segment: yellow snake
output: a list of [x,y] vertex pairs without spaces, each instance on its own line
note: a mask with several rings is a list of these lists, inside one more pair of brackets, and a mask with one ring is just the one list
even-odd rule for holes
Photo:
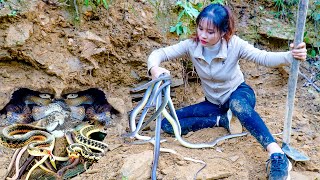
[[[30,177],[32,171],[43,163],[47,158],[52,157],[52,151],[54,147],[55,138],[50,133],[46,132],[44,128],[27,124],[15,124],[5,127],[0,135],[0,144],[6,147],[13,148],[20,148],[26,146],[28,151],[30,155],[37,156],[43,156],[43,158],[30,169],[27,175],[26,180]],[[50,158],[52,164],[55,166],[55,164],[52,158]]]
[[27,145],[27,150],[30,155],[35,156],[43,156],[41,160],[34,165],[29,171],[26,178],[27,180],[30,176],[32,171],[39,166],[41,166],[44,161],[49,158],[52,165],[56,168],[55,164],[55,160],[64,161],[68,160],[70,157],[62,157],[54,156],[52,153],[54,147],[55,139],[53,135],[45,131],[45,128],[32,125],[28,124],[14,124],[4,128],[0,134],[0,144],[6,147],[13,148],[21,148]]
[[25,146],[28,145],[28,150],[35,151],[41,151],[46,149],[51,146],[54,141],[54,136],[44,130],[46,129],[44,128],[28,124],[13,124],[3,128],[2,133],[0,133],[0,144],[6,147],[13,148],[20,148]]
[[[78,157],[77,153],[80,152],[83,157],[94,160],[98,160],[103,156],[104,152],[108,147],[108,145],[107,144],[97,140],[91,139],[89,137],[92,133],[99,132],[100,132],[100,128],[98,126],[92,125],[84,125],[75,135],[75,139],[76,143],[70,144],[67,149],[70,158],[71,157]],[[90,149],[94,149],[95,150],[100,152],[98,153],[92,152]]]

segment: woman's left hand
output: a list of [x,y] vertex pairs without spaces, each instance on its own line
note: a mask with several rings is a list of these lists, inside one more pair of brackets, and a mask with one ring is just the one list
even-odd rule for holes
[[291,51],[292,54],[294,58],[301,61],[305,61],[307,56],[307,53],[306,44],[303,42],[299,44],[294,48],[294,44],[292,42],[290,45],[291,48],[293,48]]

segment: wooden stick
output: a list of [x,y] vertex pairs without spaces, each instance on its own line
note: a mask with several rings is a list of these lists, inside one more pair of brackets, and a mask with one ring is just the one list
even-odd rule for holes
[[[300,61],[293,58],[290,71],[288,86],[288,91],[286,107],[286,113],[284,125],[283,141],[284,143],[289,144],[290,140],[292,123],[292,116],[294,107],[294,103],[296,88],[299,69],[299,62]],[[295,34],[294,47],[295,47],[303,41],[303,37],[304,33],[306,18],[308,6],[308,0],[300,0],[299,3],[298,9],[298,13],[296,25],[296,30]]]

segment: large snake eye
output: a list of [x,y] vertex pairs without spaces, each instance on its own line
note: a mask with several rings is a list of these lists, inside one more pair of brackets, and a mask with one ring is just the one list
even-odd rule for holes
[[67,95],[67,99],[73,99],[78,97],[78,94],[74,93],[69,94]]
[[51,99],[51,95],[49,94],[39,94],[39,98],[40,97],[44,99]]

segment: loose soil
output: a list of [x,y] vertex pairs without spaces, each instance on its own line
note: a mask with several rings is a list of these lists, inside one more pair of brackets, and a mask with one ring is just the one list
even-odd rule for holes
[[[0,105],[2,109],[9,101],[13,92],[19,88],[24,87],[36,90],[52,90],[58,98],[63,92],[93,88],[98,88],[104,92],[108,101],[121,113],[113,118],[113,126],[109,127],[105,142],[109,144],[110,149],[105,156],[83,173],[72,179],[150,179],[153,156],[153,144],[132,145],[133,139],[126,139],[121,136],[129,131],[128,114],[137,104],[142,94],[134,94],[130,92],[131,88],[150,80],[146,71],[146,59],[152,50],[177,42],[179,38],[165,31],[172,20],[154,9],[148,1],[113,0],[108,10],[92,5],[88,7],[79,5],[80,21],[76,21],[74,5],[66,6],[49,1],[29,1],[25,3],[11,2],[13,7],[19,10],[18,16],[8,16],[12,9],[0,6],[0,68]],[[204,161],[207,166],[197,174],[197,179],[266,179],[266,161],[269,155],[251,135],[224,141],[213,148],[191,149],[184,147],[172,136],[162,133],[161,138],[168,140],[160,146],[174,150],[179,154],[161,152],[157,172],[157,179],[192,179],[203,164],[186,160],[182,157],[187,157]],[[308,156],[311,160],[304,162],[293,162],[292,179],[320,179],[320,94],[302,78],[298,79],[293,119],[291,145]],[[283,129],[286,104],[288,73],[288,68],[267,68],[242,60],[241,66],[247,82],[255,91],[257,99],[256,109],[273,134],[281,133]],[[163,63],[163,66],[170,70],[174,82],[171,94],[176,108],[182,107],[202,101],[204,97],[198,79],[184,59]],[[249,10],[251,1],[239,3],[235,1],[231,5],[238,19],[238,33],[252,42],[250,26],[256,22],[249,20],[256,11]],[[211,141],[228,133],[224,128],[215,127],[192,132],[182,137],[188,141],[196,143]],[[255,45],[268,50],[282,51],[286,50],[287,40],[269,37],[264,34],[255,33],[260,37]],[[5,148],[0,148],[0,179],[4,178],[13,150]],[[154,132],[154,123],[141,133],[152,136]],[[308,62],[303,62],[301,72],[308,73],[310,69]],[[281,145],[283,135],[276,135],[277,142]],[[174,9],[167,9],[168,13]]]

